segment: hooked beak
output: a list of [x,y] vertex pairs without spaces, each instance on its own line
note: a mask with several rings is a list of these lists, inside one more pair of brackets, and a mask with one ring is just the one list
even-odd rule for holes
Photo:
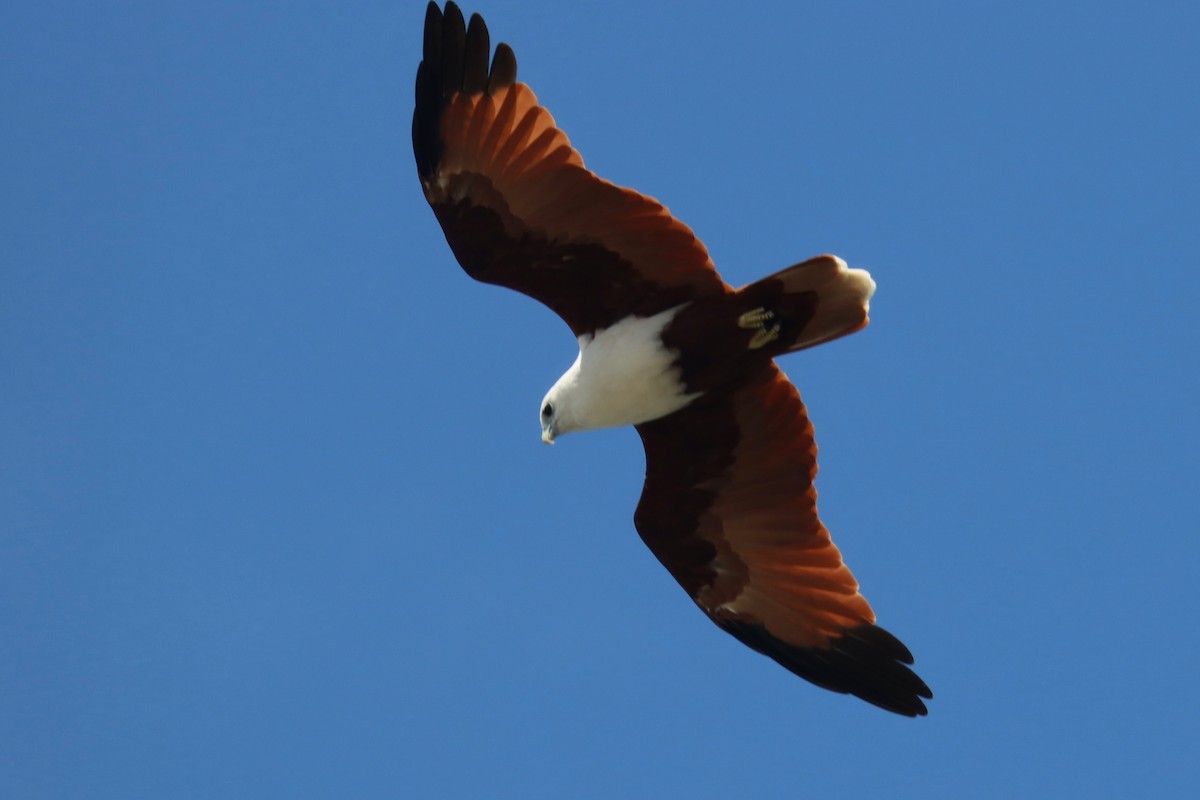
[[545,444],[552,445],[554,444],[554,433],[551,427],[543,428],[542,435],[542,440]]

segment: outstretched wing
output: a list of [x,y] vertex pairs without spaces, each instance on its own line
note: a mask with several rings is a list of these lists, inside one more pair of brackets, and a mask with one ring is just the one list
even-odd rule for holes
[[915,717],[927,713],[921,698],[933,697],[925,683],[904,665],[913,663],[911,654],[900,641],[874,624],[875,616],[816,512],[816,451],[811,426],[799,394],[783,372],[773,365],[756,379],[731,394],[710,394],[675,414],[638,426],[646,450],[647,476],[634,521],[644,541],[698,605],[721,628],[798,675],[824,688],[854,695],[893,712]]
[[538,299],[560,315],[577,335],[601,329],[630,314],[651,315],[698,296],[730,291],[716,272],[703,244],[658,201],[601,179],[585,168],[581,157],[526,85],[516,82],[516,59],[508,45],[498,44],[489,70],[490,43],[487,28],[479,15],[472,15],[468,28],[456,4],[448,2],[444,13],[431,1],[426,16],[423,59],[418,69],[413,127],[414,152],[421,184],[457,259],[469,275],[481,281],[506,286]]

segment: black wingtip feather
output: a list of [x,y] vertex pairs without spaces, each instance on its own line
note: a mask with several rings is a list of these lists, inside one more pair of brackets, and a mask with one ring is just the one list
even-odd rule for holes
[[914,659],[908,648],[896,637],[884,629],[876,625],[869,625],[846,630],[846,636],[864,642],[890,654],[892,658],[909,665],[914,664]]
[[486,91],[488,83],[488,61],[490,54],[489,34],[482,18],[477,14],[472,14],[466,33],[463,83],[462,90],[472,94]]
[[443,16],[442,29],[443,34],[441,67],[443,80],[442,85],[444,96],[448,98],[454,93],[463,89],[463,80],[465,64],[466,29],[465,20],[460,9],[452,2],[447,2]]
[[491,67],[488,88],[489,92],[493,90],[510,86],[516,83],[517,71],[517,65],[515,55],[507,43],[502,42],[497,45]]
[[773,636],[762,625],[736,620],[717,620],[720,626],[744,644],[776,661],[793,673],[823,688],[854,696],[888,711],[910,717],[927,715],[927,709],[922,699],[932,699],[932,692],[924,682],[904,664],[912,664],[912,657],[907,648],[888,632],[874,625],[851,629],[841,638],[833,640],[829,649],[795,647]]
[[436,3],[431,1],[427,7],[424,27],[423,50],[423,58],[425,62],[433,62],[440,63],[441,58],[442,26],[443,15]]
[[423,59],[418,67],[415,91],[415,105],[413,119],[413,147],[419,175],[424,180],[436,170],[444,151],[439,129],[442,112],[452,97],[458,92],[475,93],[488,92],[516,83],[517,65],[513,51],[504,42],[497,45],[489,71],[488,62],[491,51],[489,33],[484,20],[477,14],[473,14],[468,25],[458,5],[452,1],[446,3],[444,13],[434,1],[429,3],[426,11],[423,44]]

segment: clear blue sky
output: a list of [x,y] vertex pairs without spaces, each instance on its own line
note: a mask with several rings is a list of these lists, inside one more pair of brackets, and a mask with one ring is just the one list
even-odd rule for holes
[[205,2],[17,3],[0,13],[0,790],[4,798],[1183,797],[1196,787],[1200,451],[1195,303],[1200,287],[1200,13],[1194,3],[1014,2],[816,3],[468,2],[517,53],[521,72],[599,174],[658,197],[704,238],[724,276],[737,285],[824,250],[871,270],[879,286],[868,331],[783,362],[808,402],[822,450],[821,511],[884,624],[907,642],[935,694],[929,718],[911,721],[812,687],[714,629],[646,551],[631,525],[644,462],[632,430],[570,435],[552,449],[539,443],[538,400],[576,354],[566,326],[537,303],[462,275],[418,189],[409,137],[424,3]]

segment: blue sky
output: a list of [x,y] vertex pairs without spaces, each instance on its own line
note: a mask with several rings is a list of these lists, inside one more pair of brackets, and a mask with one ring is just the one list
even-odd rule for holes
[[783,361],[808,403],[821,447],[821,512],[884,625],[906,641],[935,694],[929,718],[909,721],[808,685],[714,629],[645,550],[631,524],[644,462],[632,430],[569,436],[551,450],[538,441],[537,402],[575,355],[572,336],[553,314],[517,294],[470,282],[454,262],[415,178],[408,130],[424,3],[217,2],[17,4],[0,22],[0,571],[0,796],[17,798],[406,797],[1182,797],[1195,788],[1200,642],[1195,632],[1200,369],[1193,318],[1200,247],[1200,72],[1194,3],[979,2],[714,4],[621,2],[471,4],[516,51],[521,71],[596,172],[659,198],[703,238],[727,280],[738,285],[824,250],[870,270],[878,284],[868,331]]

